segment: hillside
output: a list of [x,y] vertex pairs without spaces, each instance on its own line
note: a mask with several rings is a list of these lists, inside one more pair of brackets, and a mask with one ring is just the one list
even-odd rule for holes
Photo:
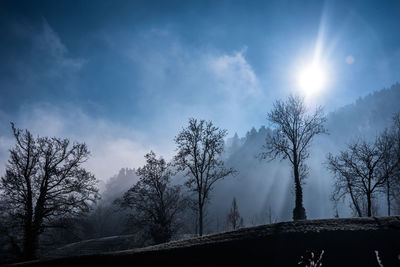
[[41,256],[42,259],[51,259],[72,256],[88,255],[93,254],[131,249],[137,246],[137,235],[121,235],[119,236],[113,236],[94,239],[85,240],[78,242],[72,243],[50,251]]
[[375,136],[377,132],[381,131],[391,123],[391,120],[394,113],[400,112],[400,83],[397,83],[388,88],[380,90],[358,99],[353,103],[338,109],[328,115],[327,127],[331,135],[331,139],[333,139],[337,142],[346,142],[350,139],[359,136],[363,136],[370,137]]
[[307,250],[317,253],[324,249],[323,266],[377,266],[374,250],[378,251],[384,266],[395,266],[400,249],[400,216],[391,217],[355,218],[315,220],[287,222],[240,229],[239,230],[168,243],[144,248],[92,255],[79,256],[18,264],[18,266],[91,266],[109,265],[120,266],[205,266],[233,265],[262,266],[295,266],[302,255],[305,255]]
[[[211,200],[208,207],[208,216],[205,227],[206,232],[210,233],[226,230],[223,225],[234,196],[237,200],[240,212],[244,219],[247,226],[263,224],[278,221],[284,221],[291,220],[294,202],[293,193],[291,167],[287,161],[281,161],[277,160],[273,162],[261,161],[255,158],[262,150],[269,129],[262,125],[259,129],[253,128],[243,137],[235,135],[227,140],[225,157],[227,165],[240,171],[236,177],[229,177],[215,184],[215,189],[211,195]],[[372,137],[390,124],[393,113],[400,112],[400,84],[395,84],[389,88],[380,90],[360,98],[353,103],[345,106],[327,114],[327,127],[330,134],[317,137],[311,147],[310,158],[307,162],[311,170],[304,187],[304,202],[308,218],[329,218],[335,214],[330,196],[332,188],[332,176],[326,169],[324,163],[328,152],[335,153],[353,139],[359,136]],[[107,211],[107,205],[129,188],[137,179],[134,169],[121,169],[121,171],[104,184],[101,203]],[[95,238],[101,236],[112,236],[121,234],[124,226],[120,223],[125,216],[115,214],[110,218],[107,213],[97,236],[94,234],[85,238]],[[351,217],[351,212],[346,202],[338,211],[341,217]],[[173,179],[177,183],[184,183],[185,178],[181,174]],[[383,212],[377,215],[385,215]]]
[[[252,128],[246,136],[241,138],[237,135],[227,141],[227,150],[229,154],[226,161],[227,165],[233,167],[239,171],[238,177],[228,178],[216,184],[216,188],[212,195],[210,206],[210,212],[214,218],[218,218],[220,222],[224,220],[233,198],[236,197],[241,214],[244,218],[247,225],[266,223],[265,217],[270,215],[265,213],[270,207],[274,217],[280,221],[291,220],[294,202],[293,195],[293,184],[290,164],[286,161],[276,160],[272,162],[260,161],[256,157],[262,150],[269,129],[263,126],[258,129]],[[346,144],[359,137],[368,138],[373,138],[386,127],[390,126],[393,114],[400,111],[400,84],[398,83],[389,88],[380,90],[363,97],[352,103],[327,114],[327,121],[326,126],[330,135],[317,136],[311,146],[310,157],[307,161],[311,171],[305,182],[304,189],[304,203],[308,218],[332,218],[335,213],[330,196],[332,189],[332,174],[328,172],[324,163],[329,152],[335,154],[346,146]],[[353,216],[346,202],[339,207],[339,216],[344,217]],[[215,229],[218,220],[210,220],[209,228]],[[381,211],[386,210],[383,202]],[[377,215],[386,215],[383,212]]]

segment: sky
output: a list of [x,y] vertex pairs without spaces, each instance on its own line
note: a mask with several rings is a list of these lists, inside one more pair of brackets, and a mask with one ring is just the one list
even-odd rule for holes
[[8,1],[2,0],[0,7],[0,173],[4,173],[9,149],[14,143],[9,122],[15,122],[18,128],[28,129],[37,135],[66,137],[79,142],[86,142],[93,155],[86,165],[99,179],[106,180],[124,167],[140,167],[144,162],[144,154],[151,149],[169,159],[175,152],[174,137],[187,123],[190,117],[211,120],[219,127],[228,130],[229,136],[233,136],[235,132],[242,136],[254,126],[268,125],[266,117],[275,100],[285,98],[292,93],[305,93],[299,88],[298,73],[317,59],[326,74],[325,87],[312,94],[306,94],[308,105],[323,105],[326,112],[330,112],[374,91],[389,87],[399,81],[400,65],[400,1],[394,1],[195,1]]

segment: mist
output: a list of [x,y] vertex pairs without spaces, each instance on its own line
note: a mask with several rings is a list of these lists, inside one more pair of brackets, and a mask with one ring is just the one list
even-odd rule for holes
[[[327,165],[327,154],[337,155],[357,140],[372,141],[393,123],[392,116],[400,111],[400,37],[395,30],[400,26],[399,3],[366,3],[362,1],[209,1],[99,1],[4,1],[0,3],[0,208],[0,255],[23,255],[25,235],[32,236],[24,259],[34,259],[36,249],[38,258],[57,247],[99,238],[126,238],[123,249],[142,247],[166,241],[222,232],[233,230],[228,220],[234,206],[240,228],[304,219],[357,217],[349,197],[336,202],[332,198],[335,180]],[[313,136],[308,152],[303,155],[310,170],[301,185],[296,166],[286,159],[261,159],[269,135],[276,133],[276,124],[267,118],[277,103],[298,96],[310,114],[320,106],[324,111],[323,126],[327,129]],[[202,154],[217,157],[209,160],[218,172],[207,171],[207,178],[216,179],[212,186],[203,190],[201,182],[188,180],[200,178],[187,166],[183,158],[186,154],[177,138],[192,121],[212,124],[219,133],[216,152]],[[47,177],[53,178],[54,188],[65,182],[65,188],[76,186],[86,198],[74,210],[66,208],[46,213],[49,217],[31,216],[45,207]],[[33,203],[42,206],[25,214],[21,203],[14,203],[16,208],[10,208],[10,198],[24,195],[11,192],[13,178],[18,177],[24,182],[28,173],[37,180]],[[400,214],[400,202],[394,194],[391,210],[389,188],[386,203],[382,185],[374,194],[372,216],[384,216],[388,213]],[[157,193],[135,202],[162,206],[157,216],[135,209],[127,192],[141,196],[149,190],[148,177],[159,178],[161,185],[155,189]],[[33,140],[32,172],[21,171],[21,166],[30,166],[31,154],[25,155],[18,138]],[[66,171],[74,169],[75,173],[67,178],[56,172],[60,166],[49,167],[48,162],[59,162]],[[79,143],[84,153],[71,152],[66,158],[62,156],[68,144],[77,149]],[[146,167],[154,171],[154,164],[161,169],[161,175],[137,171]],[[306,216],[294,217],[294,209],[304,204]],[[22,214],[39,221],[25,227]],[[67,168],[69,156],[77,158],[75,168]],[[86,181],[86,188],[79,188],[79,179]],[[43,223],[47,219],[62,229]],[[206,169],[203,156],[201,179]],[[19,164],[18,158],[29,161],[24,165]],[[153,162],[147,160],[150,152],[154,155]],[[74,200],[66,194],[63,199]],[[161,238],[155,236],[165,230]],[[202,198],[205,202],[203,215]]]
[[[229,138],[226,143],[226,163],[236,168],[239,172],[238,176],[227,178],[219,183],[213,193],[209,209],[214,219],[210,219],[209,226],[214,232],[218,221],[223,222],[229,210],[233,197],[236,197],[240,212],[245,219],[246,225],[269,223],[268,218],[270,211],[276,221],[289,221],[292,217],[292,210],[294,206],[294,188],[292,172],[290,164],[284,160],[264,161],[257,157],[263,150],[269,128],[265,125],[257,129],[253,128],[247,132],[246,136]],[[353,213],[349,206],[350,202],[340,202],[336,207],[331,198],[334,180],[331,173],[326,169],[326,158],[328,153],[335,154],[344,149],[347,144],[360,138],[372,140],[387,127],[391,124],[393,114],[399,112],[398,99],[400,99],[400,85],[396,84],[389,88],[380,90],[360,98],[354,103],[347,105],[327,114],[327,127],[329,134],[318,136],[312,146],[309,159],[307,163],[311,169],[305,181],[304,190],[304,203],[308,218],[312,219],[325,218],[334,218],[337,209],[339,217],[352,217]],[[385,215],[386,207],[383,194],[377,199],[378,211],[376,215]]]
[[[233,199],[235,196],[242,217],[246,226],[259,225],[274,222],[291,221],[294,202],[294,189],[292,168],[288,161],[282,160],[269,161],[260,159],[259,154],[263,151],[267,136],[267,132],[271,131],[266,120],[266,124],[257,128],[253,127],[243,136],[235,135],[227,138],[225,142],[225,150],[223,157],[226,165],[236,169],[239,173],[232,177],[228,177],[217,183],[211,194],[209,202],[207,206],[206,229],[209,233],[227,230],[224,225]],[[336,154],[352,141],[362,138],[372,140],[387,127],[391,124],[393,114],[399,112],[398,99],[400,99],[400,84],[395,84],[389,88],[380,90],[366,96],[361,97],[355,102],[328,113],[326,126],[330,134],[318,136],[311,147],[310,158],[306,161],[311,170],[305,181],[304,188],[304,205],[309,219],[332,218],[337,214],[341,217],[350,217],[354,215],[347,200],[336,205],[331,198],[334,180],[332,174],[326,169],[326,158],[328,153]],[[110,203],[115,199],[119,197],[138,180],[134,169],[121,169],[119,173],[103,182],[103,203]],[[378,210],[376,215],[385,215],[384,194],[377,199]],[[182,173],[178,173],[173,179],[175,184],[183,184],[186,179]]]

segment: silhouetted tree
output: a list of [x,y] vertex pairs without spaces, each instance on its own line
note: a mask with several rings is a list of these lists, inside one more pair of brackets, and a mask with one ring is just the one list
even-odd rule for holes
[[365,214],[362,209],[363,199],[367,203],[366,212],[366,216],[372,216],[372,201],[375,193],[379,190],[385,187],[388,175],[383,169],[383,164],[385,164],[385,158],[388,152],[389,147],[385,145],[380,144],[378,137],[375,142],[360,141],[349,144],[345,151],[341,151],[338,156],[328,155],[328,168],[336,177],[333,195],[333,200],[338,200],[349,194],[353,205],[357,213],[360,217]]
[[80,166],[89,158],[89,152],[85,144],[75,143],[71,144],[68,139],[41,137],[34,138],[28,130],[23,131],[15,128],[11,123],[16,143],[15,147],[10,150],[10,158],[6,167],[6,174],[1,178],[0,191],[0,198],[7,204],[1,208],[9,215],[14,225],[23,231],[22,252],[24,260],[36,258],[39,235],[61,217],[76,215],[89,211],[91,203],[98,199],[97,181],[94,176]]
[[354,209],[359,216],[365,215],[362,209],[362,204],[366,203],[366,215],[371,217],[373,209],[372,201],[375,193],[382,192],[386,193],[387,211],[389,216],[391,213],[391,200],[394,196],[393,189],[397,189],[400,183],[399,175],[400,171],[400,115],[396,114],[393,118],[393,123],[391,127],[385,130],[376,138],[374,142],[359,141],[349,145],[347,151],[342,151],[339,156],[334,157],[330,153],[328,156],[328,169],[334,173],[336,177],[335,190],[333,194],[333,200],[337,201],[349,195]]
[[391,177],[391,183],[393,187],[390,192],[391,195],[393,195],[395,200],[400,203],[400,113],[397,113],[393,118],[393,134],[395,141],[394,155],[397,159],[398,167],[393,173]]
[[279,100],[275,102],[272,110],[268,115],[268,120],[272,123],[275,128],[273,132],[267,136],[265,148],[267,151],[261,154],[261,158],[273,160],[277,158],[288,159],[293,167],[296,200],[293,212],[293,219],[296,220],[306,219],[306,213],[303,204],[302,181],[306,177],[308,170],[305,160],[309,157],[308,149],[313,138],[317,135],[327,133],[324,125],[326,118],[321,107],[317,107],[313,113],[309,114],[303,98],[291,95],[285,102]]
[[144,231],[148,233],[155,243],[162,243],[170,241],[171,237],[179,230],[182,225],[178,218],[185,207],[185,201],[182,196],[180,186],[171,186],[171,177],[172,173],[170,167],[162,157],[157,158],[153,151],[145,155],[146,163],[142,168],[138,168],[136,173],[139,177],[139,181],[125,193],[122,199],[116,202],[123,208],[132,208],[134,212],[128,221],[139,229],[145,229]]
[[226,218],[226,226],[230,229],[236,230],[236,229],[244,227],[244,223],[243,219],[240,214],[237,206],[236,199],[237,198],[233,198],[231,209]]
[[392,188],[398,189],[400,185],[400,114],[396,114],[393,118],[393,123],[391,127],[387,129],[379,136],[377,142],[377,146],[378,150],[382,153],[383,158],[381,164],[377,167],[379,167],[382,174],[386,179],[385,188],[386,199],[387,205],[387,213],[389,217],[391,214],[391,200],[395,195]]
[[227,131],[214,126],[211,121],[207,122],[203,120],[198,120],[190,118],[188,127],[183,129],[175,138],[178,152],[174,159],[175,164],[180,171],[186,171],[186,175],[188,179],[185,184],[191,191],[197,194],[196,201],[198,206],[199,230],[199,235],[203,235],[203,222],[204,206],[209,197],[209,195],[213,188],[214,183],[227,176],[235,173],[235,170],[231,168],[225,168],[223,162],[220,157],[224,148],[224,142],[223,138],[227,135]]

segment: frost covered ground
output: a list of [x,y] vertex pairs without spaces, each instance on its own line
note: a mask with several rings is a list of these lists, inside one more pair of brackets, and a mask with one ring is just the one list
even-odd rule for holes
[[[47,260],[25,263],[26,266],[75,266],[79,265],[92,266],[102,264],[120,266],[162,266],[166,265],[183,266],[223,266],[227,265],[266,266],[295,266],[307,250],[317,253],[324,249],[323,266],[378,266],[374,251],[378,251],[384,266],[397,266],[398,261],[397,257],[400,253],[400,216],[385,217],[358,218],[313,220],[280,223],[240,229],[239,230],[172,242],[164,244],[142,248],[88,255],[84,255],[60,258],[54,258],[68,255],[72,255],[70,249],[79,243],[73,244],[59,249],[58,253],[49,254]],[[108,239],[88,240],[86,244],[97,243],[102,249],[109,242],[109,247],[117,247],[119,242],[123,242],[123,237],[112,237]],[[84,242],[80,242],[80,254],[95,252],[84,248]]]

